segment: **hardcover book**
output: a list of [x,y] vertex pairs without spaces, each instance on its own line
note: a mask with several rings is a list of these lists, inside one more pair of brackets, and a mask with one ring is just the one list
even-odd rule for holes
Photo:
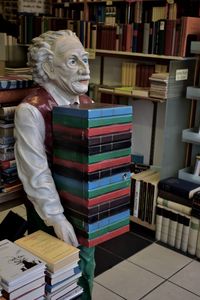
[[41,271],[44,275],[45,268],[45,264],[38,257],[34,255],[12,242],[6,239],[0,241],[0,275],[1,279],[0,280],[3,288],[9,292],[9,287],[15,289],[23,285],[27,281],[29,282],[33,280],[34,274],[37,274],[37,277],[41,277],[40,276]]
[[181,196],[188,199],[191,199],[196,192],[199,191],[200,191],[200,185],[196,183],[173,177],[170,177],[159,181],[158,185],[158,189],[173,193],[179,196]]
[[114,116],[127,115],[131,115],[132,113],[132,107],[128,106],[112,105],[104,103],[100,103],[96,102],[98,103],[82,104],[77,104],[65,106],[60,106],[54,107],[53,111],[54,111],[55,115],[60,115],[78,117],[86,119],[101,118]]
[[36,255],[46,262],[48,268],[51,272],[55,272],[60,269],[67,265],[79,260],[79,249],[68,244],[63,241],[40,230],[35,232],[22,238],[15,241],[16,244]]

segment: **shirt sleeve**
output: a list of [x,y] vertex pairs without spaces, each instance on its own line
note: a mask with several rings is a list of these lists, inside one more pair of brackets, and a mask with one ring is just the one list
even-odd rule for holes
[[43,220],[47,220],[58,214],[63,213],[63,208],[60,201],[51,172],[48,165],[44,142],[45,138],[45,126],[43,117],[37,108],[27,103],[22,103],[17,108],[15,114],[15,126],[14,135],[16,140],[15,145],[15,156],[17,167],[19,177],[23,184],[24,189],[27,194],[28,198],[32,203],[38,214]]

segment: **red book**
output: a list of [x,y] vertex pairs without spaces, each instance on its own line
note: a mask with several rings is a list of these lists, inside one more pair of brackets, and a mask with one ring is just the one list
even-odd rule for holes
[[187,38],[189,35],[198,36],[200,35],[200,18],[196,17],[182,17],[181,20],[181,31],[180,42],[180,46],[178,55],[184,57],[186,54],[187,42]]
[[132,24],[124,24],[123,31],[123,41],[122,50],[128,52],[132,52],[132,43],[133,33],[133,29]]

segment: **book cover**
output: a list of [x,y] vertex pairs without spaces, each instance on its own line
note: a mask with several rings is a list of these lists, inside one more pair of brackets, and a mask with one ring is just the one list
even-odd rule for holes
[[[19,298],[23,295],[31,291],[32,290],[36,289],[42,286],[44,286],[45,282],[45,280],[44,276],[39,278],[35,280],[34,280],[29,283],[25,285],[24,284],[19,288],[9,293],[4,290],[3,289],[2,293],[6,299],[13,300],[17,298]],[[28,295],[27,296],[28,298]]]
[[159,181],[158,185],[158,189],[173,193],[179,196],[186,197],[184,198],[190,199],[192,198],[195,193],[195,192],[200,191],[200,185],[196,183],[181,179],[173,177],[170,177]]
[[65,106],[60,106],[54,107],[53,112],[55,115],[70,116],[90,119],[91,118],[100,118],[113,116],[128,115],[132,114],[132,106],[112,105],[104,103],[100,103],[96,102],[98,103],[82,104],[77,104]]
[[48,268],[51,272],[55,272],[65,266],[75,261],[79,260],[79,249],[62,241],[55,237],[40,230],[35,232],[22,238],[15,241],[16,244],[36,255],[46,262]]
[[25,279],[31,281],[34,273],[38,273],[39,274],[42,270],[44,275],[45,265],[38,257],[34,255],[12,242],[6,239],[5,239],[0,242],[0,266],[1,282],[4,288],[7,286],[11,286],[15,287],[20,281],[21,286],[25,280]]
[[0,90],[13,89],[17,89],[31,87],[33,83],[32,78],[31,80],[30,76],[14,75],[8,75],[6,76],[0,76]]
[[192,216],[191,219],[189,232],[188,243],[188,248],[187,250],[190,255],[194,255],[196,254],[196,250],[198,235],[200,223],[200,220]]
[[187,42],[187,38],[189,35],[198,36],[200,35],[200,18],[196,17],[182,17],[181,22],[181,30],[179,54],[181,56],[185,56],[186,54]]

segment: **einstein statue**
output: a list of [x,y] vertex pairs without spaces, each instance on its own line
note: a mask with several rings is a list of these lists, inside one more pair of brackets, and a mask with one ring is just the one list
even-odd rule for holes
[[85,94],[87,91],[90,77],[90,73],[88,61],[88,55],[77,36],[71,30],[62,30],[58,31],[49,31],[33,39],[28,52],[28,65],[32,68],[33,76],[33,80],[39,85],[32,93],[25,98],[17,108],[15,116],[15,155],[17,164],[18,174],[21,180],[28,199],[26,205],[29,230],[29,234],[40,229],[55,235],[60,239],[75,246],[80,248],[80,264],[82,272],[82,276],[79,281],[79,285],[83,287],[83,293],[81,299],[88,300],[92,299],[92,289],[95,265],[94,258],[94,248],[89,248],[79,245],[72,225],[65,217],[63,208],[51,174],[52,156],[52,110],[54,106],[78,103],[90,103],[93,101]]

